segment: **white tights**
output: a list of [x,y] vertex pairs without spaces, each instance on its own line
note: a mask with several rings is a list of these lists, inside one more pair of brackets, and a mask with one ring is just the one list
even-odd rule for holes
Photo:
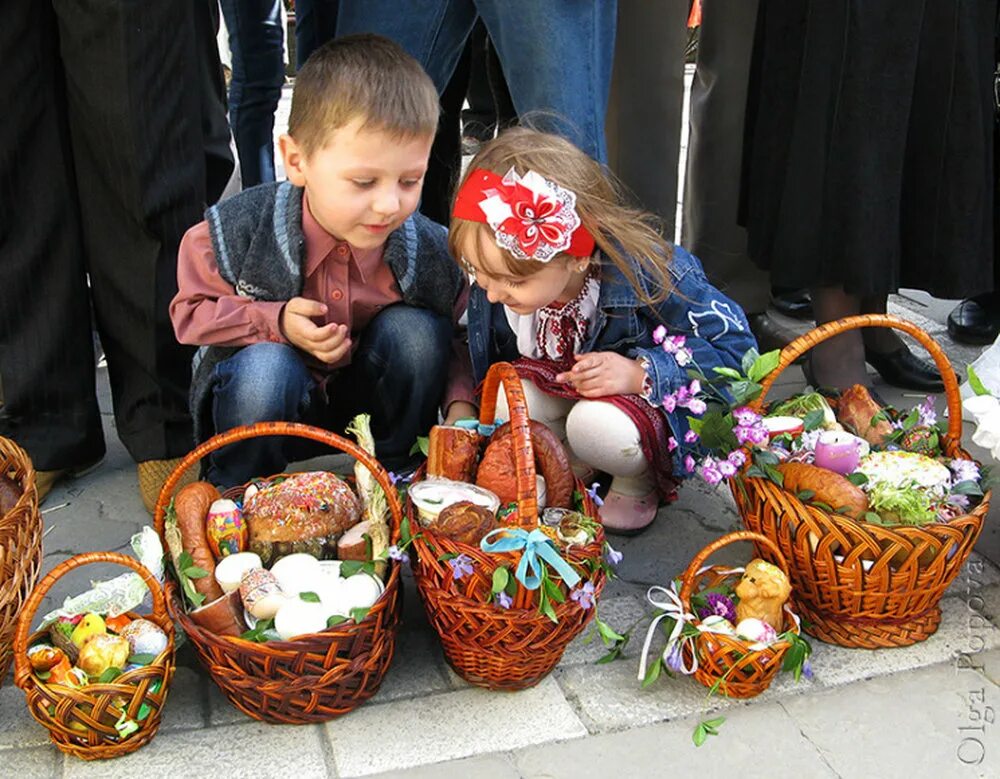
[[[579,473],[586,467],[605,472],[614,477],[610,489],[627,496],[644,496],[654,488],[649,469],[649,465],[642,451],[638,429],[625,413],[610,403],[597,400],[573,400],[551,396],[542,392],[529,380],[521,380],[530,417],[548,426],[568,447],[575,471]],[[510,417],[505,395],[501,389],[497,403],[496,416],[504,422]]]

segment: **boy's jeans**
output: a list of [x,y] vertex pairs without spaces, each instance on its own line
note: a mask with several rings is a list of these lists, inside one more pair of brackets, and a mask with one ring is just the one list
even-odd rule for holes
[[536,113],[534,124],[564,136],[600,162],[606,161],[604,127],[614,50],[617,0],[430,0],[410,0],[402,4],[392,0],[340,0],[337,21],[337,36],[371,31],[395,40],[426,69],[441,94],[451,77],[477,16],[482,18],[499,57],[517,113],[521,118]]
[[[216,366],[213,387],[213,419],[216,432],[262,421],[300,421],[340,432],[356,413],[370,413],[378,458],[387,469],[402,471],[415,464],[409,452],[418,435],[424,435],[435,422],[447,379],[453,332],[451,321],[428,310],[397,304],[382,310],[362,333],[350,365],[331,374],[324,398],[298,350],[289,345],[264,342],[248,346]],[[207,479],[223,487],[245,483],[252,478],[281,472],[290,460],[329,453],[299,439],[269,436],[229,445],[208,457]]]

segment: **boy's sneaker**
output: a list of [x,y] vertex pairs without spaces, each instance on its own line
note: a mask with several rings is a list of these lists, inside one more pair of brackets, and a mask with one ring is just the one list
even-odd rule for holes
[[91,462],[77,466],[45,471],[36,471],[35,475],[36,483],[36,488],[39,504],[41,504],[56,484],[67,479],[76,479],[93,471],[104,461],[104,455]]
[[[167,479],[181,462],[183,458],[174,458],[162,460],[150,460],[138,463],[137,470],[140,496],[147,511],[152,515],[161,491]],[[184,474],[174,490],[176,490],[197,480],[199,469],[195,466],[191,466]]]

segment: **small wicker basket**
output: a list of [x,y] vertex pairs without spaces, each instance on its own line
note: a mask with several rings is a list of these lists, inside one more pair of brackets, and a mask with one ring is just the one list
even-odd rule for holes
[[[517,690],[536,685],[557,665],[570,641],[578,635],[594,616],[594,608],[584,608],[571,599],[553,605],[558,623],[537,612],[536,592],[519,585],[511,609],[502,609],[489,602],[494,571],[502,565],[515,569],[520,555],[513,553],[493,554],[434,532],[433,527],[426,527],[414,536],[413,572],[429,621],[439,635],[448,662],[460,676],[472,684],[490,689]],[[526,402],[515,368],[507,362],[491,366],[483,386],[480,419],[484,425],[494,420],[498,392],[502,386],[508,402],[516,466],[518,526],[528,530],[538,526],[535,467]],[[599,528],[594,541],[565,555],[567,562],[589,567],[595,603],[607,580],[599,562],[603,553],[604,531]],[[457,581],[444,557],[465,554],[473,561],[473,572]],[[598,519],[597,508],[579,479],[575,486],[583,497],[585,514]],[[408,500],[407,513],[414,532],[419,528],[415,506]]]
[[[166,587],[168,609],[186,633],[198,657],[216,684],[234,706],[254,719],[281,724],[301,724],[327,721],[349,712],[376,693],[393,657],[401,608],[400,572],[398,562],[390,560],[383,594],[360,623],[351,621],[288,641],[254,642],[234,637],[217,635],[202,628],[187,615],[177,583],[169,578]],[[354,457],[369,469],[385,492],[391,515],[390,526],[398,530],[402,512],[398,495],[387,474],[373,457],[349,440],[328,431],[298,423],[268,422],[235,428],[211,438],[187,455],[164,484],[154,514],[154,525],[162,540],[169,497],[185,472],[208,454],[232,443],[267,435],[294,436],[320,442]]]
[[[720,694],[733,698],[751,698],[766,690],[781,667],[785,654],[791,645],[788,641],[778,641],[760,650],[748,650],[748,642],[725,634],[704,632],[684,644],[685,661],[690,667],[692,655],[697,659],[697,667],[693,675],[703,685],[710,688],[717,684]],[[709,544],[695,556],[682,576],[680,599],[685,612],[692,613],[690,599],[696,592],[726,583],[735,586],[743,571],[727,566],[703,566],[708,557],[727,545],[741,541],[752,541],[760,547],[770,549],[778,567],[787,573],[787,568],[779,549],[766,537],[747,531],[740,531],[727,534]],[[786,604],[782,631],[799,632],[799,626]],[[701,620],[696,620],[692,623],[696,626]]]
[[[947,522],[924,525],[887,527],[859,521],[809,505],[767,479],[738,477],[729,482],[744,525],[774,542],[787,560],[795,607],[807,632],[827,642],[855,648],[876,648],[905,646],[921,641],[935,632],[942,616],[938,603],[972,551],[989,508],[990,493],[970,513]],[[765,378],[755,409],[762,410],[769,389],[784,370],[815,345],[844,332],[865,327],[891,327],[912,335],[932,356],[943,378],[949,416],[947,433],[942,437],[942,448],[950,458],[970,458],[961,447],[962,411],[958,382],[941,347],[922,329],[903,319],[886,315],[865,315],[825,324],[794,340],[782,350],[777,368]],[[759,553],[772,563],[778,559],[769,547],[760,546]]]
[[26,452],[9,439],[0,436],[0,472],[18,484],[22,493],[15,506],[0,518],[0,688],[6,677],[12,660],[12,642],[18,616],[38,576],[42,553],[42,525],[33,466]]
[[[131,557],[113,552],[95,552],[74,556],[55,567],[33,591],[18,622],[14,643],[15,682],[25,693],[27,704],[32,717],[49,730],[51,740],[61,751],[85,760],[113,758],[133,752],[150,741],[157,732],[174,669],[174,630],[160,585],[147,569]],[[153,612],[141,618],[154,622],[166,633],[168,645],[150,664],[124,673],[108,683],[94,682],[79,688],[45,683],[33,673],[26,650],[36,642],[47,640],[49,631],[40,631],[29,635],[30,624],[45,595],[59,578],[78,567],[94,563],[112,563],[130,568],[141,576],[152,594]],[[140,729],[130,737],[121,738],[115,726],[122,715],[140,724]],[[141,615],[129,614],[133,620]]]

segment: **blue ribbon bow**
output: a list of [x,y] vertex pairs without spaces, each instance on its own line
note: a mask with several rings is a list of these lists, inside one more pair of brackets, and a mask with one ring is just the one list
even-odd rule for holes
[[[557,552],[551,539],[540,529],[535,529],[529,532],[520,528],[503,527],[493,530],[481,539],[480,546],[484,552],[510,552],[523,550],[521,558],[515,573],[516,578],[529,590],[537,590],[541,584],[541,564],[546,561],[570,589],[577,584],[581,578],[571,566]],[[497,540],[491,541],[494,536]]]

